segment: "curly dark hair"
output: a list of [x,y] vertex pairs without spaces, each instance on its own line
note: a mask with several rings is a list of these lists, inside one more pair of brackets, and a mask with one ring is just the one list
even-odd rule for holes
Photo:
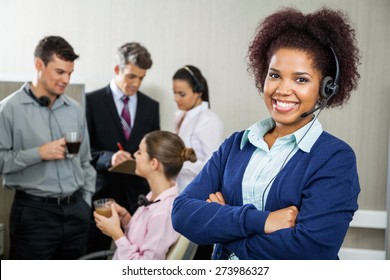
[[265,80],[267,76],[270,60],[273,54],[280,48],[289,48],[301,50],[307,53],[311,56],[314,63],[313,67],[321,73],[323,77],[328,76],[335,77],[335,60],[331,47],[335,52],[338,58],[340,69],[339,89],[336,95],[331,98],[325,107],[336,107],[341,105],[349,99],[352,90],[357,88],[360,75],[357,69],[360,57],[355,36],[355,31],[352,27],[347,16],[341,11],[337,11],[324,7],[314,12],[306,15],[293,8],[284,8],[267,17],[261,22],[257,28],[254,38],[249,47],[248,58],[248,69],[255,78],[256,86],[263,93]]

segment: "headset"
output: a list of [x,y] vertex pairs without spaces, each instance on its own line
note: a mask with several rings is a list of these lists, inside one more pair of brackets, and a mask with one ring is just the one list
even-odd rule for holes
[[49,107],[51,103],[50,97],[44,96],[37,98],[31,90],[32,89],[28,89],[27,91],[26,89],[27,94],[41,106],[44,107]]
[[324,109],[326,105],[333,96],[337,94],[339,88],[340,70],[339,61],[337,56],[335,52],[332,47],[329,47],[332,52],[334,58],[336,71],[335,73],[335,77],[333,80],[331,76],[327,76],[322,79],[319,93],[320,97],[325,100],[319,102],[319,106],[310,111],[304,113],[299,117],[304,118],[310,115],[318,110],[320,110]]
[[334,50],[330,47],[331,50],[334,57],[336,70],[335,76],[334,80],[329,76],[324,77],[321,83],[320,94],[321,97],[328,99],[332,98],[337,92],[339,88],[338,84],[340,76],[339,71],[340,73],[339,66],[339,61],[337,56]]
[[155,201],[149,201],[146,197],[146,196],[142,194],[138,196],[138,198],[137,205],[140,206],[147,206],[161,201],[160,199]]
[[192,78],[195,83],[194,88],[193,86],[193,91],[195,92],[202,93],[204,91],[204,87],[202,83],[200,82],[192,70],[187,66],[183,67],[183,69],[184,69],[190,74]]

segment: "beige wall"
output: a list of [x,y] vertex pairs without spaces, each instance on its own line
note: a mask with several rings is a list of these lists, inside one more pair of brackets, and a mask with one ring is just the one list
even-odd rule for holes
[[[171,79],[174,72],[185,64],[194,64],[200,68],[209,81],[212,108],[220,115],[226,126],[226,136],[237,130],[241,130],[268,114],[254,86],[253,79],[247,74],[245,58],[248,46],[258,22],[265,16],[282,6],[293,6],[301,8],[305,12],[313,11],[325,4],[330,7],[345,10],[349,15],[356,29],[362,57],[360,88],[353,95],[349,103],[342,108],[323,112],[319,118],[326,129],[349,143],[356,152],[362,190],[359,200],[362,209],[385,210],[388,156],[390,109],[390,79],[386,78],[390,71],[390,57],[389,53],[390,37],[388,33],[390,26],[390,0],[333,0],[329,1],[311,0],[282,1],[242,0],[85,0],[52,1],[48,0],[26,1],[22,0],[0,0],[0,32],[1,36],[0,53],[0,80],[22,81],[31,78],[33,74],[32,54],[37,41],[47,34],[63,35],[81,56],[77,62],[72,79],[73,83],[83,83],[88,91],[107,85],[113,74],[114,53],[117,47],[126,41],[140,41],[151,51],[155,63],[147,76],[141,89],[161,103],[162,129],[171,129],[173,116],[176,106],[173,101]],[[361,243],[368,248],[382,247],[384,240],[384,231],[372,233],[359,232],[348,237],[347,242],[357,246]]]

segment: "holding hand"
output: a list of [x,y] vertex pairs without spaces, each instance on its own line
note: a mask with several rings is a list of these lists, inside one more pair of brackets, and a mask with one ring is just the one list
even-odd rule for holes
[[[99,214],[95,211],[94,212],[94,216],[96,225],[102,232],[104,234],[111,237],[114,240],[116,240],[123,236],[124,236],[120,223],[121,223],[116,207],[117,203],[111,204],[112,216],[108,218],[104,216]],[[121,208],[125,209],[124,208],[118,205]]]
[[133,159],[133,158],[129,152],[123,150],[119,150],[112,156],[111,161],[111,165],[114,166],[118,165],[123,162],[128,160]]
[[129,212],[123,207],[115,203],[114,204],[115,209],[118,214],[120,222],[122,227],[124,227],[130,222],[131,216]]
[[66,143],[64,137],[60,139],[46,143],[39,147],[38,151],[40,156],[42,160],[55,160],[64,159],[65,157],[65,147]]

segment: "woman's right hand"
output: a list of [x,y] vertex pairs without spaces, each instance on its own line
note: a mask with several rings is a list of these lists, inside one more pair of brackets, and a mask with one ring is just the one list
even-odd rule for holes
[[104,216],[99,214],[95,211],[93,213],[95,221],[96,227],[100,229],[102,232],[104,234],[111,237],[114,240],[116,240],[123,236],[124,234],[120,226],[121,221],[114,205],[114,203],[111,207],[112,213],[111,217],[108,218]]
[[133,159],[131,154],[128,152],[123,150],[119,150],[112,156],[111,161],[111,166],[116,166],[120,164],[125,161]]
[[269,234],[275,231],[286,228],[291,228],[295,227],[296,223],[296,218],[298,214],[299,210],[296,206],[289,206],[289,207],[281,209],[276,211],[270,212],[270,213],[265,223],[264,230],[266,234]]

